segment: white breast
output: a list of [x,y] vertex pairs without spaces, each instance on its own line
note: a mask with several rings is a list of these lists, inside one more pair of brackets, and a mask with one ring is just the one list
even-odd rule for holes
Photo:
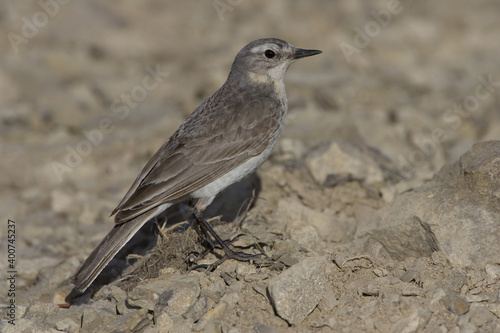
[[237,182],[246,176],[252,173],[266,161],[270,155],[276,144],[281,132],[281,126],[272,138],[267,148],[260,154],[251,158],[239,166],[228,172],[217,179],[192,193],[191,196],[195,198],[209,197],[214,196],[230,185]]

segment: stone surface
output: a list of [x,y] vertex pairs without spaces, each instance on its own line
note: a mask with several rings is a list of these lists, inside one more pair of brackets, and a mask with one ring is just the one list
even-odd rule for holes
[[469,310],[470,305],[469,304],[464,298],[460,297],[453,297],[450,302],[449,309],[454,313],[459,314],[457,315],[462,315],[468,312]]
[[75,322],[69,318],[64,318],[56,323],[55,326],[57,330],[66,332],[71,333],[76,333],[80,331],[80,326]]
[[370,215],[360,223],[357,232],[357,237],[370,237],[383,244],[393,258],[400,260],[410,256],[414,257],[427,256],[438,249],[442,250],[453,265],[465,267],[475,264],[496,264],[499,260],[500,243],[493,240],[500,239],[500,214],[498,193],[500,186],[500,141],[490,141],[477,144],[452,165],[444,167],[431,181],[412,191],[403,194],[386,206],[375,213]]
[[[324,212],[320,212],[304,205],[299,201],[289,198],[286,198],[279,200],[278,205],[274,213],[274,218],[279,221],[285,221],[290,227],[290,233],[302,233],[309,232],[303,228],[305,227],[314,227],[319,237],[328,241],[335,241],[346,240],[348,232],[336,219]],[[318,240],[313,234],[312,239],[307,237],[299,236],[292,238],[302,245],[312,248],[316,247]]]
[[166,275],[149,281],[145,283],[140,284],[129,293],[127,302],[131,306],[139,307],[153,310],[159,314],[165,311],[171,316],[179,316],[185,313],[190,307],[194,305],[197,300],[200,293],[200,286],[198,277],[193,275],[189,276],[171,275]]
[[406,318],[400,320],[393,325],[392,326],[390,332],[393,333],[405,332],[406,333],[419,332],[426,326],[431,316],[431,312],[420,307],[414,307]]
[[278,276],[270,280],[268,288],[271,301],[278,315],[292,325],[299,325],[317,305],[323,296],[328,278],[327,274],[329,262],[326,257],[311,257],[304,260],[293,266]]
[[383,181],[384,177],[382,171],[376,163],[369,157],[364,154],[357,148],[347,142],[333,141],[316,150],[306,158],[306,164],[309,170],[318,184],[322,185],[328,182],[333,185],[332,180],[336,178],[335,185],[339,182],[351,180],[361,180],[370,183]]
[[132,311],[125,315],[117,318],[116,320],[110,323],[103,327],[102,331],[103,333],[122,332],[139,332],[146,328],[150,324],[150,320],[148,316],[148,309],[137,309],[139,310]]

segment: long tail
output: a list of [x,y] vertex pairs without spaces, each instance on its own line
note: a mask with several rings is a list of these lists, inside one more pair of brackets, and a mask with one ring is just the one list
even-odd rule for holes
[[75,290],[81,292],[85,291],[117,253],[152,216],[152,214],[144,214],[132,220],[125,223],[115,225],[114,227],[92,252],[89,256],[83,263],[73,277],[72,282],[75,286]]

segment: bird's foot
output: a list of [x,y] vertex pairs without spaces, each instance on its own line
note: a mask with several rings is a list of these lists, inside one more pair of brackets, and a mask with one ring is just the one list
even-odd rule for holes
[[272,263],[271,259],[264,254],[251,254],[243,252],[238,252],[230,250],[230,253],[225,253],[221,258],[210,264],[200,264],[192,266],[187,270],[191,271],[194,270],[201,271],[210,272],[214,271],[217,267],[223,263],[228,259],[234,259],[240,261],[247,261],[259,266],[268,266]]
[[[228,259],[234,259],[240,261],[248,261],[258,265],[267,266],[271,260],[263,253],[257,254],[249,254],[249,253],[233,251],[229,246],[232,243],[238,239],[243,234],[240,234],[229,240],[222,240],[206,220],[202,217],[201,213],[195,210],[194,215],[201,231],[202,238],[207,242],[209,246],[203,252],[189,256],[187,260],[189,262],[196,262],[204,257],[214,249],[221,249],[224,251],[224,255],[219,259],[213,263],[208,265],[207,264],[195,265],[189,268],[189,270],[204,270],[208,272],[214,271],[217,267]],[[213,239],[209,236],[213,236]]]

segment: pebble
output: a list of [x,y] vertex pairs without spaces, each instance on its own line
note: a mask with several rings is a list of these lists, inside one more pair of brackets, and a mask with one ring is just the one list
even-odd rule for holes
[[390,330],[391,333],[398,333],[400,332],[411,333],[420,331],[427,324],[431,317],[431,312],[420,307],[416,305],[413,305],[410,314],[399,320],[394,324],[392,326]]
[[468,312],[470,307],[469,303],[462,297],[455,297],[451,300],[449,308],[453,313],[460,315],[462,315]]

